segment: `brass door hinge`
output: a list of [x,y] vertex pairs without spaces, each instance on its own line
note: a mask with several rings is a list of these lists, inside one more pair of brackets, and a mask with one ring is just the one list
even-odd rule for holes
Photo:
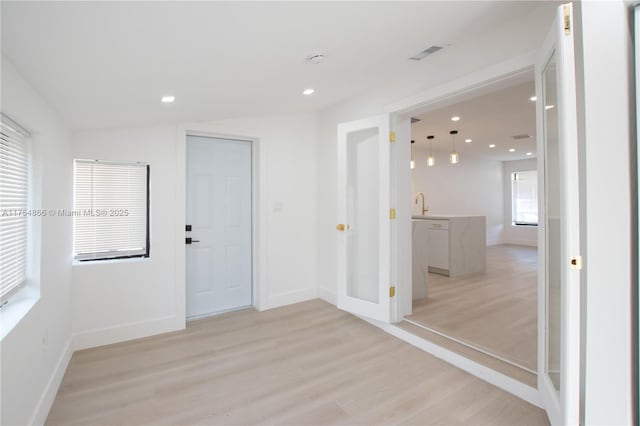
[[390,289],[390,293],[389,291],[390,297],[391,298],[395,297],[396,293],[396,288],[395,286],[391,286]]
[[580,256],[572,256],[570,259],[570,269],[577,270],[581,270],[582,268],[582,257]]
[[396,209],[394,208],[390,208],[390,214],[389,212],[390,219],[396,219]]
[[389,135],[389,139],[390,143],[394,143],[396,140],[396,136],[395,132],[391,131],[390,131]]
[[564,31],[565,35],[569,35],[571,32],[571,17],[570,8],[568,4],[564,4],[563,7],[564,27]]

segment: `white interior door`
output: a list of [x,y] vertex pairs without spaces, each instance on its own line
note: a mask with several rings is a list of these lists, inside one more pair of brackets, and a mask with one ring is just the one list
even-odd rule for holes
[[376,117],[340,124],[338,128],[338,223],[337,228],[339,244],[338,257],[338,308],[357,314],[389,323],[391,317],[390,290],[390,170],[389,115],[382,115]]
[[568,4],[559,7],[551,29],[536,61],[536,77],[538,153],[540,188],[544,188],[545,196],[540,199],[541,218],[539,240],[540,271],[539,278],[539,331],[538,388],[551,423],[555,425],[578,424],[580,413],[580,267],[578,157],[572,5]]
[[187,224],[191,226],[191,231],[186,232],[187,241],[186,250],[186,265],[187,293],[186,300],[187,318],[191,318],[252,305],[252,248],[251,143],[247,141],[230,140],[196,136],[187,136],[187,184],[186,193],[187,203],[186,214]]

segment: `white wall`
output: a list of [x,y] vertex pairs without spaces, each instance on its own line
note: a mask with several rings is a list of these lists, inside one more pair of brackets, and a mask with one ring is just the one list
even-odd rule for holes
[[317,297],[317,265],[316,258],[317,236],[315,225],[317,220],[318,200],[315,191],[317,184],[317,162],[316,158],[317,140],[317,117],[311,114],[290,115],[242,118],[215,121],[206,124],[209,129],[221,134],[251,136],[259,139],[260,209],[262,252],[260,258],[259,272],[261,276],[260,309],[268,309]]
[[[1,392],[0,423],[7,425],[42,424],[48,412],[71,355],[70,323],[71,219],[62,217],[44,217],[29,242],[31,252],[29,259],[30,281],[30,295],[36,298],[35,304],[4,338],[0,344],[1,358]],[[38,209],[61,209],[70,208],[72,201],[72,173],[68,131],[57,116],[3,56],[2,61],[1,101],[2,111],[31,132],[31,152],[34,168],[30,184],[34,189],[32,207]],[[13,299],[2,310],[3,329],[8,324],[7,316],[15,315]]]
[[335,304],[337,271],[336,254],[337,241],[335,232],[336,216],[336,154],[337,124],[370,116],[387,111],[392,107],[409,103],[417,93],[436,93],[440,94],[459,89],[462,80],[470,85],[479,83],[484,75],[494,76],[494,70],[501,70],[521,64],[533,65],[533,55],[540,45],[552,20],[555,10],[554,5],[541,3],[541,7],[522,19],[510,21],[482,37],[449,47],[444,51],[431,57],[409,78],[390,80],[385,87],[374,88],[361,96],[323,111],[319,116],[318,153],[318,266],[319,296]]
[[176,197],[175,125],[150,128],[74,132],[72,139],[73,157],[79,159],[92,159],[122,161],[142,161],[150,164],[150,258],[77,263],[73,266],[72,279],[72,319],[75,349],[80,349],[182,328],[185,320],[176,297],[180,285],[175,265],[174,236],[174,204]]
[[634,405],[633,372],[637,367],[632,356],[632,320],[631,305],[632,286],[637,286],[637,259],[634,255],[638,243],[634,232],[638,217],[632,217],[633,208],[631,163],[636,160],[632,155],[636,126],[633,102],[632,18],[630,2],[611,1],[607,2],[582,2],[579,23],[582,27],[583,41],[582,56],[577,62],[578,85],[581,128],[580,145],[583,213],[583,253],[585,257],[582,286],[586,290],[582,311],[586,313],[584,332],[584,424],[598,425],[633,424]]
[[[160,126],[149,128],[84,131],[73,134],[73,157],[78,158],[142,161],[149,163],[151,172],[151,251],[149,259],[86,263],[73,266],[73,327],[75,348],[84,348],[183,328],[185,319],[184,296],[185,292],[184,249],[180,236],[184,234],[184,155],[180,153],[177,126]],[[260,254],[260,309],[266,309],[313,298],[317,296],[315,250],[316,200],[312,189],[316,187],[315,160],[315,118],[310,115],[293,115],[199,123],[196,127],[205,127],[215,133],[259,138],[260,154],[260,223],[264,250]]]
[[[459,164],[453,165],[448,162],[446,156],[438,158],[435,166],[429,167],[425,166],[428,150],[421,148],[414,148],[413,154],[415,159],[419,159],[416,166],[412,171],[412,195],[423,192],[425,196],[425,207],[430,210],[425,214],[465,214],[486,216],[486,238],[488,246],[502,243],[503,219],[503,186],[502,165],[499,161],[469,157],[462,158]],[[412,199],[411,206],[412,214],[421,214],[421,199],[417,206]]]
[[530,226],[516,226],[512,224],[512,191],[511,174],[514,172],[530,170],[537,170],[537,159],[525,159],[527,160],[503,161],[503,175],[504,211],[503,215],[504,219],[504,223],[503,242],[509,244],[515,244],[533,246],[538,246],[537,240],[538,228]]

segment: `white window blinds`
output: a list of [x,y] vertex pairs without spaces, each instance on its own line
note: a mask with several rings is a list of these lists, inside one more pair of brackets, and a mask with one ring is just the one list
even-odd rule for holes
[[538,202],[537,179],[537,171],[533,170],[531,171],[523,171],[512,173],[512,220],[514,225],[538,225]]
[[0,299],[4,299],[6,295],[26,281],[27,256],[27,219],[28,197],[28,157],[26,139],[27,134],[3,115],[0,121]]
[[87,160],[75,160],[74,240],[74,260],[97,260],[130,257],[145,257],[149,256],[148,219],[148,186],[149,170],[148,165],[140,163],[122,163]]

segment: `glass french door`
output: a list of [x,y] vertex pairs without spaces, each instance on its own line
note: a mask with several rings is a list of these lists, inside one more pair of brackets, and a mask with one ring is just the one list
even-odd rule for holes
[[359,315],[385,322],[390,322],[391,314],[390,291],[390,171],[389,116],[386,114],[366,119],[338,124],[338,223],[335,228],[338,235],[338,285],[337,304],[338,308]]
[[538,387],[543,404],[553,425],[579,424],[580,410],[580,273],[581,265],[579,231],[578,149],[572,4],[559,6],[554,22],[536,61],[536,93],[539,175],[540,183],[545,195],[540,200],[539,257],[540,261],[539,288],[539,333]]

